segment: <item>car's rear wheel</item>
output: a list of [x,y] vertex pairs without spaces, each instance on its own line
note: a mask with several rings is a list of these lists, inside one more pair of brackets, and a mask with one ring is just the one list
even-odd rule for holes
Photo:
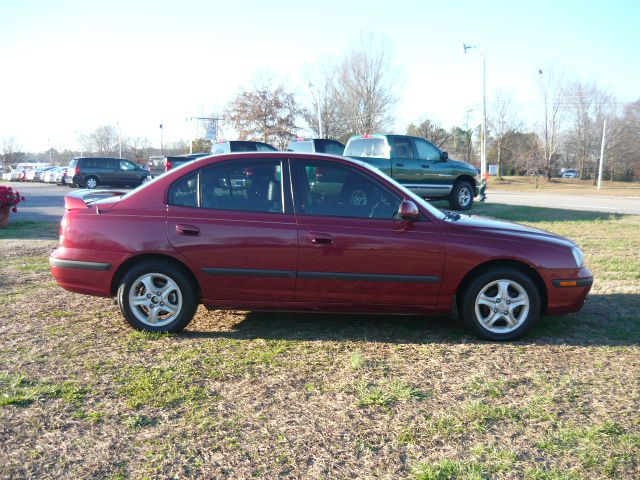
[[86,188],[91,189],[95,189],[98,185],[98,181],[96,177],[90,176],[86,178],[85,182]]
[[449,205],[452,210],[467,210],[471,208],[473,204],[474,192],[472,185],[466,181],[457,181],[449,195]]
[[120,309],[127,322],[136,329],[157,332],[178,332],[184,329],[194,316],[198,305],[195,288],[191,280],[185,272],[166,262],[156,260],[142,263],[135,266],[125,275],[119,288],[117,297]]
[[506,341],[519,338],[535,324],[540,314],[540,292],[529,276],[517,269],[508,267],[499,267],[487,271],[476,278],[466,287],[460,299],[459,309],[462,319],[468,328],[482,338],[491,340]]

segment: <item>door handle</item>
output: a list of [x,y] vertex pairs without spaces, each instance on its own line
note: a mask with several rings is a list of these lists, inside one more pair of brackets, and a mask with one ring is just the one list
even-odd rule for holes
[[176,227],[176,231],[178,235],[191,236],[196,236],[200,235],[200,230],[197,226],[184,224],[177,224]]
[[327,234],[317,233],[311,232],[307,235],[312,244],[320,246],[325,245],[332,245],[335,243],[334,239],[331,235]]
[[429,165],[428,165],[425,164],[421,165],[421,167],[426,169],[430,168]]
[[399,167],[404,167],[404,164],[402,163],[396,163],[396,166]]

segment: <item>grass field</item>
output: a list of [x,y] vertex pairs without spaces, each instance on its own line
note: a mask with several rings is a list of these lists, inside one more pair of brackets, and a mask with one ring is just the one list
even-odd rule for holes
[[555,479],[640,478],[640,217],[491,204],[478,206],[473,212],[528,223],[572,238],[580,243],[596,279],[589,301],[579,314],[544,318],[525,340],[504,345],[480,341],[466,333],[455,320],[439,318],[284,314],[200,310],[186,333],[179,335],[141,334],[126,327],[113,301],[68,293],[56,286],[49,274],[47,256],[56,244],[57,224],[14,223],[0,234],[0,478],[367,478],[460,479],[505,478]]
[[547,193],[557,193],[579,195],[613,196],[628,197],[640,197],[640,182],[635,182],[603,181],[602,187],[599,191],[592,180],[586,180],[554,178],[550,181],[545,178],[540,177],[522,176],[506,176],[501,178],[494,177],[490,177],[488,187],[488,191],[522,191],[526,192],[541,191]]

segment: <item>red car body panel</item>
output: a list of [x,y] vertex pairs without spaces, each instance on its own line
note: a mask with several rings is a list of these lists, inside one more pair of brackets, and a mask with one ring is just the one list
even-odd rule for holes
[[[191,271],[199,284],[203,303],[209,307],[275,310],[416,314],[430,312],[447,313],[462,281],[477,267],[498,261],[517,262],[534,270],[544,287],[545,311],[552,314],[572,312],[580,309],[590,288],[591,273],[585,268],[577,268],[570,250],[574,243],[550,233],[510,223],[464,216],[458,221],[442,220],[419,204],[423,219],[416,222],[297,215],[292,211],[281,214],[215,210],[168,205],[167,192],[174,181],[205,165],[239,159],[286,159],[291,157],[345,163],[371,174],[371,169],[344,158],[319,155],[298,155],[287,152],[254,153],[202,158],[173,170],[126,196],[109,198],[86,206],[75,200],[67,202],[67,211],[61,225],[60,246],[51,254],[52,274],[62,287],[75,292],[109,297],[115,294],[114,279],[122,265],[140,255],[160,255],[177,260]],[[570,288],[557,287],[553,280],[585,280]],[[388,182],[388,188],[406,196],[395,184]]]

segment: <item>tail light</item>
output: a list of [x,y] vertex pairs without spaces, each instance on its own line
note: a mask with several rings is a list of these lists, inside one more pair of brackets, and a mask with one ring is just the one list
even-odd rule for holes
[[172,169],[173,165],[171,161],[167,160],[166,164],[165,171],[168,171]]
[[77,176],[81,175],[80,174],[80,169],[79,167],[75,167],[74,175]]

